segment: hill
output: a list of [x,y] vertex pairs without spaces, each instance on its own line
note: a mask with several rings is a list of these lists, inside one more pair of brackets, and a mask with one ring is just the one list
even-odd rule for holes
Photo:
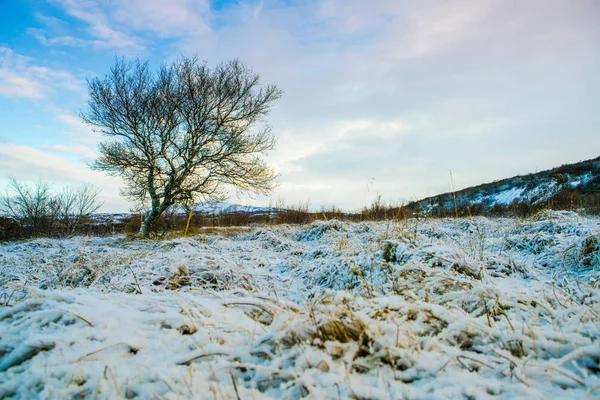
[[565,209],[584,209],[591,212],[598,212],[600,208],[600,157],[594,159],[566,165],[540,172],[517,176],[426,198],[406,205],[404,209],[410,213],[416,214],[437,216],[452,215],[525,214],[542,208]]

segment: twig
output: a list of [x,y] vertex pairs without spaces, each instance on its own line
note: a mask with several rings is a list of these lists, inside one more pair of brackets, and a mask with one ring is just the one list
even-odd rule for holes
[[230,374],[232,382],[236,395],[237,400],[241,400],[241,398],[239,394],[236,382],[232,372],[230,370]]
[[206,353],[200,354],[184,361],[180,361],[175,364],[180,365],[187,365],[191,364],[192,361],[203,358],[214,356],[230,356],[230,354],[219,352],[215,352],[213,353]]
[[90,356],[108,349],[119,345],[124,345],[129,348],[130,352],[136,353],[140,350],[124,342],[118,342],[116,343],[99,349],[86,354],[77,359],[76,362],[80,362],[81,361],[85,358]]
[[134,272],[130,265],[127,265],[128,268],[132,274],[134,278],[137,288],[139,294],[142,294],[142,291],[138,280],[137,277]]

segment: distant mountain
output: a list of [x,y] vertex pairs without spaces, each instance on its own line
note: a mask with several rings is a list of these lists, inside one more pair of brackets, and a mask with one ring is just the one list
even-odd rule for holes
[[195,205],[194,210],[195,213],[211,214],[212,215],[236,213],[245,214],[254,214],[273,213],[281,211],[281,210],[275,207],[262,207],[234,204],[223,202],[214,204],[212,203],[199,203]]
[[[218,215],[225,214],[250,214],[255,215],[269,213],[275,213],[281,211],[280,209],[273,207],[259,207],[221,202],[219,203],[199,203],[194,206],[194,214]],[[109,224],[120,224],[125,223],[127,219],[132,217],[133,214],[129,213],[96,213],[91,216],[93,223],[98,225]],[[187,214],[186,210],[182,208],[178,208],[175,212],[177,214]]]
[[420,214],[437,215],[452,214],[458,210],[463,215],[467,213],[482,214],[514,210],[519,208],[548,206],[552,208],[563,208],[584,206],[592,202],[597,208],[600,197],[600,157],[594,159],[566,165],[541,172],[517,176],[460,190],[426,198],[406,205],[404,209]]

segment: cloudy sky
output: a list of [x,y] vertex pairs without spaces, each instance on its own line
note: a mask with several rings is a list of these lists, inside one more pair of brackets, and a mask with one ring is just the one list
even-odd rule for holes
[[264,83],[276,83],[285,93],[269,117],[279,145],[268,157],[280,173],[279,187],[270,198],[231,200],[264,205],[282,200],[289,204],[333,205],[353,210],[371,202],[378,194],[388,201],[410,200],[498,179],[597,157],[600,152],[600,2],[593,0],[325,0],[289,1],[129,0],[0,0],[0,190],[9,174],[23,181],[46,180],[62,184],[93,182],[103,188],[104,212],[127,211],[129,206],[119,195],[119,181],[89,170],[85,164],[95,157],[99,136],[81,123],[76,115],[87,101],[86,78],[106,75],[115,55],[148,59],[155,68],[162,61],[196,53],[211,64],[237,57],[260,74]]

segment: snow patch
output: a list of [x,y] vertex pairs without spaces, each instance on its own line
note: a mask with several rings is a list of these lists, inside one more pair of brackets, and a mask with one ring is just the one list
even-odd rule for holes
[[519,199],[522,194],[525,190],[525,188],[512,188],[507,190],[502,191],[494,196],[494,203],[499,204],[506,205],[511,205],[514,201]]

